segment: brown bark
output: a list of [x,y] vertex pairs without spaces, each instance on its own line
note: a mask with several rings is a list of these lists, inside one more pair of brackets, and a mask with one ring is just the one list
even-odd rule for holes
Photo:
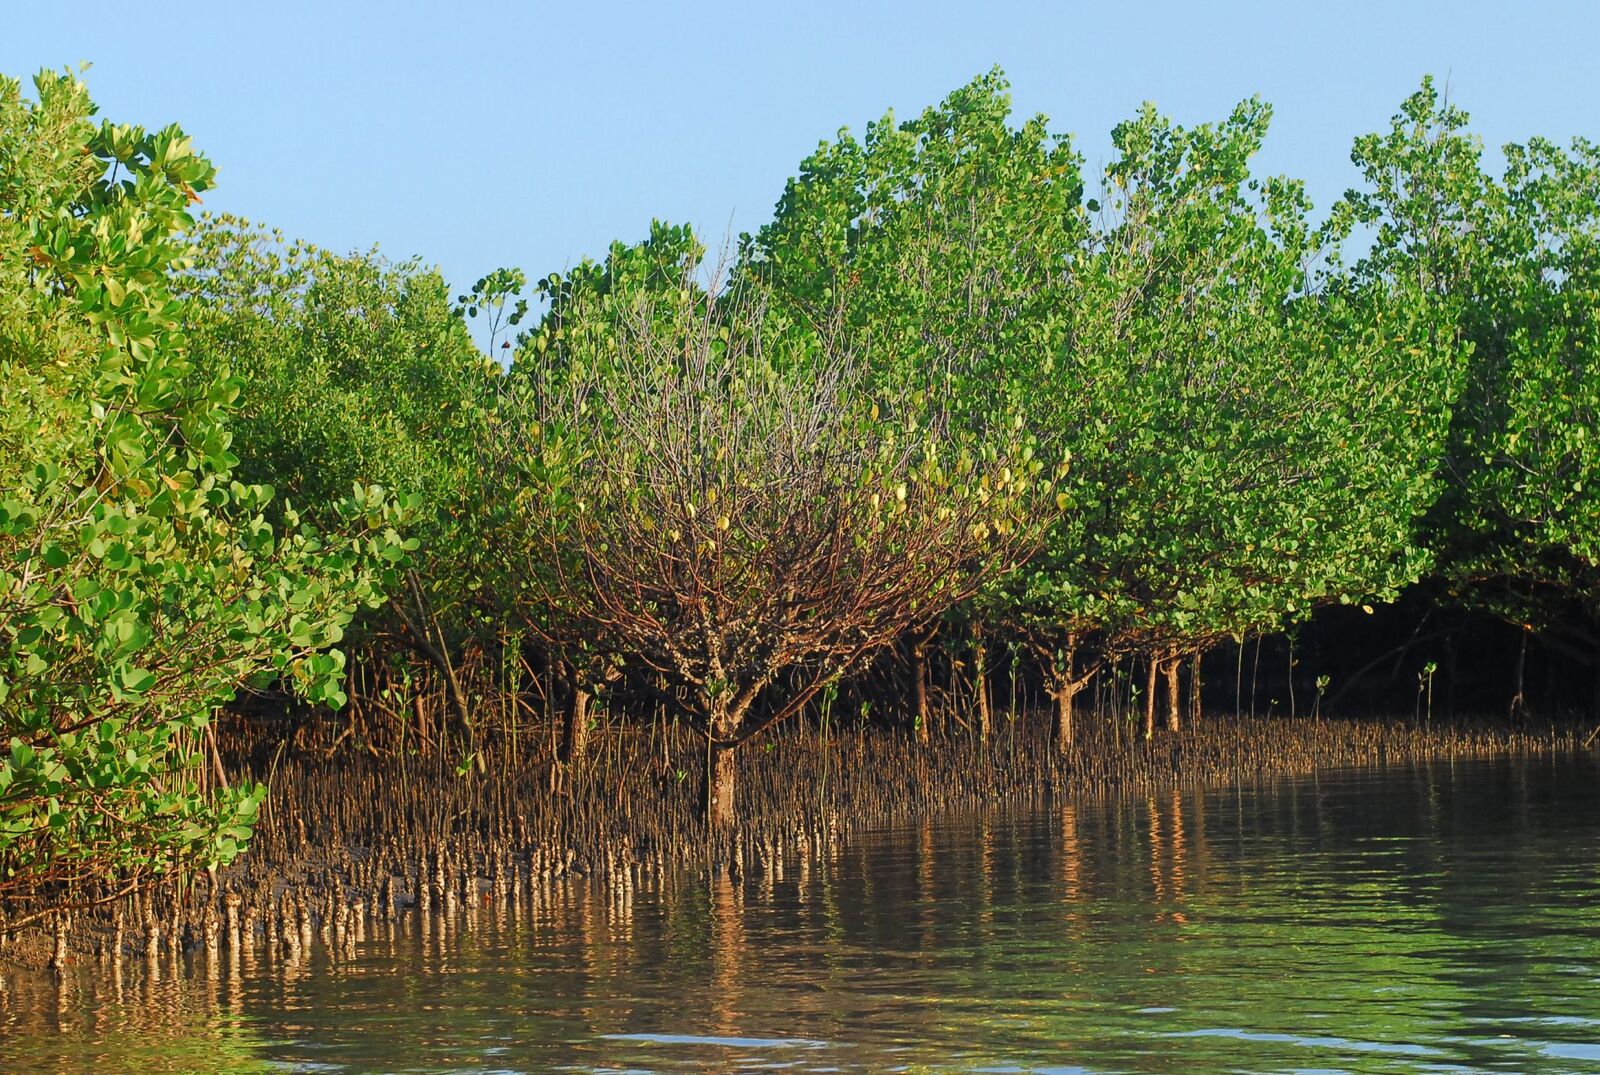
[[974,690],[977,707],[978,733],[981,740],[987,740],[990,736],[991,718],[987,672],[987,651],[980,626],[975,625],[973,629],[974,671]]
[[708,827],[723,828],[732,826],[736,820],[735,801],[736,773],[734,747],[727,741],[732,739],[736,730],[736,722],[724,705],[713,709],[709,722],[712,738],[708,743],[706,781],[706,815]]
[[410,585],[416,613],[414,618],[399,599],[392,601],[391,606],[400,616],[406,630],[405,640],[414,651],[432,663],[442,679],[450,711],[461,733],[471,735],[473,730],[468,703],[449,655],[446,641],[436,618],[429,609],[415,570],[407,574]]
[[423,697],[420,690],[413,697],[413,705],[418,742],[419,752],[424,757],[431,755],[432,737],[432,731],[427,708],[424,703]]
[[1057,706],[1056,725],[1056,739],[1058,752],[1065,753],[1073,746],[1073,721],[1076,687],[1070,683],[1064,683],[1055,692]]
[[1152,654],[1148,661],[1143,738],[1147,741],[1153,739],[1155,726],[1155,720],[1157,681],[1160,662],[1158,658]]
[[590,703],[592,696],[586,685],[574,678],[572,689],[572,700],[565,716],[560,752],[560,759],[563,764],[570,764],[582,760],[587,748]]
[[1198,726],[1202,711],[1202,693],[1201,664],[1202,656],[1199,652],[1191,658],[1190,669],[1189,713],[1188,718],[1191,729]]
[[1075,695],[1081,684],[1074,679],[1076,668],[1075,638],[1069,642],[1059,663],[1052,661],[1052,690],[1057,704],[1056,725],[1056,742],[1058,752],[1065,753],[1073,746],[1073,723]]
[[1165,670],[1166,678],[1167,707],[1166,724],[1167,730],[1174,733],[1179,732],[1181,727],[1180,714],[1180,679],[1181,657],[1173,656],[1168,659]]
[[1528,710],[1524,695],[1527,645],[1529,634],[1528,629],[1524,627],[1515,672],[1514,693],[1509,706],[1510,719],[1514,721],[1522,721],[1526,719]]
[[919,743],[926,744],[931,741],[931,723],[927,690],[927,664],[926,643],[918,642],[913,645],[912,654],[914,714],[916,737]]

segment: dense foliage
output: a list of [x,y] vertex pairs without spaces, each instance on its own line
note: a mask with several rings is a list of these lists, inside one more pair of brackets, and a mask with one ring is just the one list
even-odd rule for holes
[[1600,644],[1600,441],[1600,159],[1600,147],[1579,138],[1567,150],[1543,138],[1505,147],[1506,169],[1498,179],[1483,170],[1481,145],[1466,131],[1467,115],[1444,101],[1430,80],[1406,102],[1388,132],[1359,139],[1354,155],[1367,183],[1350,201],[1354,214],[1378,227],[1377,243],[1361,272],[1390,287],[1416,287],[1447,320],[1447,332],[1467,357],[1465,383],[1453,417],[1446,462],[1447,487],[1434,515],[1431,536],[1446,582],[1462,599],[1544,632],[1547,639],[1577,650],[1579,660],[1594,661]]
[[[991,71],[904,123],[889,115],[806,156],[768,221],[713,268],[692,228],[654,224],[647,239],[536,282],[500,268],[457,297],[420,263],[326,252],[235,219],[191,216],[214,171],[181,133],[102,124],[75,77],[0,83],[0,659],[0,889],[230,859],[246,840],[261,789],[227,784],[210,719],[244,690],[267,691],[302,717],[317,702],[344,709],[345,736],[400,757],[449,745],[464,774],[487,736],[516,740],[521,719],[563,713],[556,772],[579,771],[598,696],[674,715],[704,734],[708,817],[733,821],[736,747],[853,689],[908,653],[925,737],[930,641],[942,634],[987,727],[991,658],[1005,648],[1052,700],[1060,745],[1071,746],[1074,696],[1098,677],[1138,667],[1149,739],[1164,676],[1169,729],[1180,729],[1179,672],[1215,646],[1288,630],[1327,605],[1379,605],[1419,582],[1516,623],[1593,662],[1600,651],[1600,327],[1600,148],[1535,140],[1507,148],[1504,175],[1489,176],[1462,114],[1425,82],[1385,131],[1356,141],[1360,186],[1319,217],[1298,182],[1253,172],[1271,110],[1248,100],[1219,122],[1183,128],[1147,107],[1113,131],[1114,157],[1091,182],[1078,151],[1040,115],[1015,122],[1003,75]],[[358,688],[344,687],[348,630]]]
[[937,371],[978,430],[998,397],[1018,409],[1062,461],[1059,516],[1030,563],[994,583],[974,614],[1030,647],[1057,702],[1062,743],[1070,743],[1072,695],[1108,660],[1133,652],[1175,676],[1178,662],[1224,638],[1279,630],[1326,602],[1385,598],[1417,578],[1426,560],[1415,539],[1417,521],[1432,503],[1434,474],[1458,367],[1453,349],[1436,346],[1435,314],[1408,288],[1356,287],[1337,270],[1338,229],[1314,230],[1298,183],[1252,178],[1248,165],[1266,132],[1268,110],[1248,101],[1223,123],[1185,131],[1148,109],[1113,132],[1117,151],[1097,198],[1086,199],[1078,158],[1039,116],[1012,130],[1004,81],[992,73],[902,126],[885,117],[859,143],[847,133],[808,158],[779,205],[776,220],[748,242],[751,268],[815,321],[837,317],[888,346],[880,371],[897,382],[913,371]]
[[404,547],[398,508],[375,487],[355,487],[325,509],[339,536],[318,533],[286,505],[269,523],[270,488],[236,481],[227,419],[239,382],[191,361],[169,278],[188,258],[189,207],[210,184],[214,170],[175,126],[157,132],[96,121],[84,85],[71,76],[43,75],[29,101],[15,81],[0,82],[0,394],[0,637],[0,723],[8,748],[0,763],[0,892],[51,881],[93,878],[110,868],[136,874],[180,862],[225,863],[245,845],[262,792],[205,769],[211,716],[241,688],[286,679],[308,700],[340,704],[342,658],[336,646],[354,608],[376,601]]
[[[413,262],[390,264],[374,252],[338,255],[230,217],[206,218],[193,230],[192,267],[177,281],[188,301],[186,330],[194,359],[210,370],[232,369],[241,389],[229,419],[240,480],[272,484],[280,502],[295,505],[319,526],[338,526],[337,504],[346,489],[374,485],[402,492],[411,517],[406,536],[420,546],[416,558],[429,566],[354,624],[352,642],[408,674],[411,662],[396,659],[402,651],[451,690],[453,723],[470,726],[469,709],[450,655],[488,630],[480,609],[483,500],[474,469],[502,368],[481,354],[439,274]],[[471,313],[503,303],[503,271],[475,288]]]

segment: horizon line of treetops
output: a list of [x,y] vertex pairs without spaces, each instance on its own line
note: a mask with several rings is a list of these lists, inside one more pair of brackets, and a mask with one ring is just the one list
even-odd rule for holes
[[[422,264],[321,250],[232,218],[194,215],[215,170],[180,131],[104,123],[74,74],[0,83],[0,896],[233,859],[245,846],[265,789],[223,777],[212,716],[246,696],[355,723],[376,752],[458,751],[466,774],[529,697],[564,723],[557,766],[582,754],[596,703],[662,706],[704,736],[707,822],[733,823],[737,747],[787,720],[810,719],[894,652],[913,663],[911,724],[930,735],[925,668],[932,645],[959,654],[982,735],[989,729],[989,675],[1001,653],[1048,692],[1058,743],[1071,748],[1075,697],[1096,675],[1136,667],[1146,738],[1180,723],[1180,671],[1217,644],[1281,632],[1332,603],[1370,608],[1415,585],[1593,653],[1600,594],[1600,149],[1584,140],[1506,146],[1503,175],[1487,174],[1465,116],[1426,79],[1385,128],[1353,144],[1354,189],[1316,217],[1299,181],[1252,172],[1271,109],[1251,99],[1215,123],[1182,128],[1149,106],[1113,130],[1114,158],[1098,176],[1042,115],[1017,120],[997,69],[905,122],[888,115],[809,154],[765,223],[711,268],[692,229],[656,223],[645,240],[536,281],[502,268],[459,297]],[[513,332],[505,365],[474,345],[468,319],[485,319],[491,346]]]

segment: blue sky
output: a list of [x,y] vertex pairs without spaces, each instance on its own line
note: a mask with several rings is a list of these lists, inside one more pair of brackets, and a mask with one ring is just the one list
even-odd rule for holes
[[844,124],[858,130],[889,107],[906,116],[996,63],[1010,75],[1019,111],[1049,113],[1056,129],[1074,133],[1093,167],[1105,162],[1110,128],[1148,99],[1186,124],[1222,117],[1237,100],[1259,92],[1277,111],[1262,167],[1302,177],[1322,204],[1353,182],[1347,150],[1354,135],[1381,126],[1425,72],[1444,77],[1489,146],[1534,135],[1600,137],[1600,2],[1564,2],[1356,2],[922,3],[611,3],[233,2],[175,5],[30,0],[6,5],[0,71],[17,76],[91,60],[90,86],[107,117],[150,125],[179,121],[222,170],[208,208],[237,212],[339,251],[378,244],[392,256],[422,255],[460,288],[496,265],[519,265],[535,276],[603,252],[610,240],[642,238],[652,217],[695,223],[709,240],[762,223],[802,156]]

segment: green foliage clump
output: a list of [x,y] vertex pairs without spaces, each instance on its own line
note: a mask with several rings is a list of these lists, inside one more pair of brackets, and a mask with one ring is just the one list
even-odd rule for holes
[[84,85],[71,75],[42,74],[30,101],[15,80],[0,81],[0,502],[0,877],[0,892],[233,858],[246,843],[263,791],[252,785],[229,787],[204,767],[212,714],[241,688],[286,678],[310,700],[341,704],[342,657],[334,647],[356,606],[377,602],[405,548],[399,509],[377,488],[358,487],[329,512],[341,521],[336,539],[312,528],[286,507],[269,523],[270,488],[236,480],[228,415],[241,390],[238,380],[193,361],[183,329],[184,310],[170,283],[189,259],[190,207],[210,185],[215,171],[175,126],[154,132],[98,121]]
[[1169,660],[1204,649],[1220,639],[1281,630],[1323,603],[1387,598],[1419,577],[1427,562],[1416,541],[1417,525],[1435,494],[1434,474],[1455,388],[1453,353],[1432,343],[1437,328],[1424,305],[1404,291],[1352,287],[1338,268],[1339,225],[1316,231],[1298,182],[1253,178],[1248,165],[1266,132],[1269,111],[1248,101],[1222,123],[1185,130],[1147,109],[1113,133],[1119,156],[1107,169],[1093,249],[1079,272],[1077,329],[1066,368],[1094,402],[1093,438],[1078,445],[1074,504],[1089,516],[1064,558],[1080,572],[1076,584],[1094,595],[1105,652],[1139,651]]
[[1351,214],[1376,228],[1376,242],[1360,271],[1379,286],[1419,290],[1446,321],[1446,333],[1461,353],[1465,379],[1452,421],[1444,471],[1448,481],[1433,516],[1430,536],[1445,584],[1459,599],[1546,634],[1547,640],[1591,661],[1599,641],[1591,625],[1600,610],[1600,146],[1579,138],[1565,149],[1543,138],[1505,147],[1505,173],[1495,178],[1483,169],[1481,144],[1467,132],[1468,115],[1443,100],[1431,80],[1405,102],[1387,131],[1358,139],[1353,157],[1366,182],[1350,199]]
[[[206,219],[194,230],[193,268],[181,278],[192,355],[210,369],[232,369],[241,390],[230,419],[240,479],[272,484],[282,503],[294,504],[320,525],[338,525],[333,510],[346,489],[374,485],[399,492],[413,515],[406,534],[417,541],[430,607],[447,609],[454,628],[468,627],[477,579],[474,530],[483,501],[472,468],[503,369],[478,350],[440,275],[414,261],[392,264],[373,251],[342,256],[226,216]],[[513,283],[505,269],[479,283],[473,309],[498,309],[505,296],[484,292]]]
[[886,383],[930,375],[951,400],[954,419],[981,434],[996,415],[1017,414],[1057,476],[1058,516],[1036,553],[1019,571],[993,581],[968,614],[1023,642],[1040,661],[1068,731],[1071,695],[1105,661],[1130,652],[1169,663],[1229,637],[1278,630],[1326,602],[1388,597],[1426,567],[1414,531],[1434,492],[1433,475],[1458,367],[1434,345],[1428,307],[1398,290],[1351,287],[1334,258],[1347,221],[1314,230],[1298,183],[1253,178],[1248,165],[1266,132],[1268,109],[1248,101],[1223,123],[1185,131],[1148,109],[1113,132],[1118,152],[1098,198],[1086,198],[1079,156],[1037,116],[1013,129],[1004,79],[992,72],[904,125],[885,117],[859,142],[847,133],[806,159],[768,226],[745,242],[746,268],[812,322],[848,324],[870,342],[876,375]]

